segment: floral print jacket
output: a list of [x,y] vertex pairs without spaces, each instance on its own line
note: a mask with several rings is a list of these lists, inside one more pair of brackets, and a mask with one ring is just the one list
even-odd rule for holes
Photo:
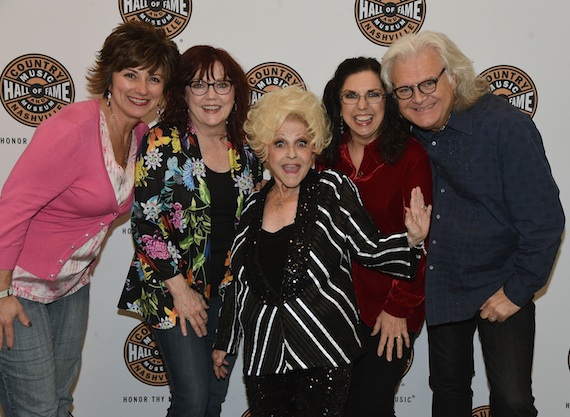
[[[205,264],[209,256],[209,239],[211,231],[210,202],[210,192],[205,181],[206,171],[193,125],[190,122],[187,135],[180,137],[178,128],[165,124],[157,124],[144,137],[136,164],[135,181],[135,197],[131,217],[132,235],[136,249],[118,307],[136,313],[144,317],[150,325],[158,329],[168,329],[176,325],[177,314],[174,308],[173,299],[163,282],[181,273],[189,284],[208,299],[212,290],[205,273]],[[236,225],[241,213],[245,199],[262,177],[262,168],[251,150],[246,145],[240,153],[227,141],[231,175],[237,189],[237,209],[235,215]],[[219,289],[221,293],[231,278],[228,270]]]

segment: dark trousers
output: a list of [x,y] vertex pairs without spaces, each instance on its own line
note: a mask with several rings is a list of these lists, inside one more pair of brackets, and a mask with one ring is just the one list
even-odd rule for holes
[[[385,355],[378,357],[377,350],[380,338],[380,334],[371,337],[372,328],[361,322],[360,327],[360,335],[366,353],[354,363],[348,398],[344,417],[394,417],[394,396],[401,379],[408,365],[412,349],[404,347],[403,357],[398,359],[395,348],[391,362],[387,361]],[[409,332],[412,345],[416,335],[414,332]]]
[[251,417],[342,417],[350,380],[350,366],[346,365],[336,368],[314,368],[306,370],[295,370],[285,374],[258,376],[245,376],[246,392],[250,408]]
[[472,417],[472,395],[471,384],[474,373],[473,340],[475,329],[478,328],[490,391],[490,407],[492,417],[536,417],[538,413],[535,407],[531,387],[531,378],[535,330],[535,307],[532,301],[521,308],[521,310],[502,323],[480,319],[478,314],[472,319],[461,322],[428,327],[428,332],[430,367],[430,386],[433,392],[432,417]]

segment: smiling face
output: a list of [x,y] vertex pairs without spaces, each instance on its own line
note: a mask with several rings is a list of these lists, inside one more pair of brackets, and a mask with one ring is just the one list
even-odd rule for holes
[[163,97],[163,91],[165,83],[161,67],[152,73],[147,69],[138,68],[126,68],[118,72],[113,72],[111,85],[108,87],[111,94],[111,108],[114,115],[127,123],[137,123],[151,112],[156,110]]
[[[233,87],[228,94],[223,95],[216,93],[213,86],[209,86],[205,95],[200,96],[194,95],[188,85],[185,89],[186,100],[188,104],[190,117],[195,127],[200,131],[215,129],[216,130],[225,130],[225,125],[234,105],[235,91]],[[212,83],[217,80],[225,80],[225,71],[220,63],[215,62],[211,76],[207,71],[202,79],[206,83]],[[192,80],[197,81],[197,74],[195,74]]]
[[[445,126],[452,110],[454,99],[454,90],[457,84],[454,77],[450,80],[447,71],[440,77],[434,92],[430,94],[422,94],[416,86],[413,90],[413,96],[407,100],[397,100],[401,115],[415,125],[424,130],[438,131]],[[395,89],[404,86],[413,86],[424,81],[437,78],[438,74],[442,71],[443,65],[437,51],[429,49],[406,59],[395,60],[391,72],[392,81]]]
[[268,146],[268,152],[266,162],[267,167],[271,172],[276,182],[277,187],[293,188],[297,187],[307,174],[311,168],[315,157],[310,145],[311,139],[305,123],[296,118],[288,118],[275,133],[272,141]]
[[360,95],[358,102],[353,105],[347,105],[341,101],[341,114],[350,131],[352,140],[358,141],[366,144],[374,140],[377,136],[381,124],[384,117],[385,105],[385,99],[378,103],[370,104],[365,100],[364,95],[373,90],[380,90],[383,94],[385,92],[380,79],[378,75],[371,71],[363,71],[347,77],[340,92],[341,95],[349,92],[353,92]]

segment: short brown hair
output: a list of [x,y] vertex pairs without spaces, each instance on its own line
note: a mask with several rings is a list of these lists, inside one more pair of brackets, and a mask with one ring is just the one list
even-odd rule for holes
[[127,68],[134,68],[141,67],[153,72],[162,67],[166,91],[179,59],[179,53],[176,44],[166,36],[164,30],[156,28],[150,23],[139,21],[129,21],[117,26],[106,39],[102,48],[98,53],[94,65],[88,69],[87,77],[87,88],[90,93],[96,96],[104,96],[111,84],[112,74]]

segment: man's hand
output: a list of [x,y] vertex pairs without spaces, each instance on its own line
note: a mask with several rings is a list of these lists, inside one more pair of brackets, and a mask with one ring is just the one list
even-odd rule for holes
[[498,321],[503,322],[511,316],[519,311],[520,307],[508,299],[504,292],[503,286],[498,291],[489,298],[480,308],[480,317],[483,319],[487,319],[492,322]]

